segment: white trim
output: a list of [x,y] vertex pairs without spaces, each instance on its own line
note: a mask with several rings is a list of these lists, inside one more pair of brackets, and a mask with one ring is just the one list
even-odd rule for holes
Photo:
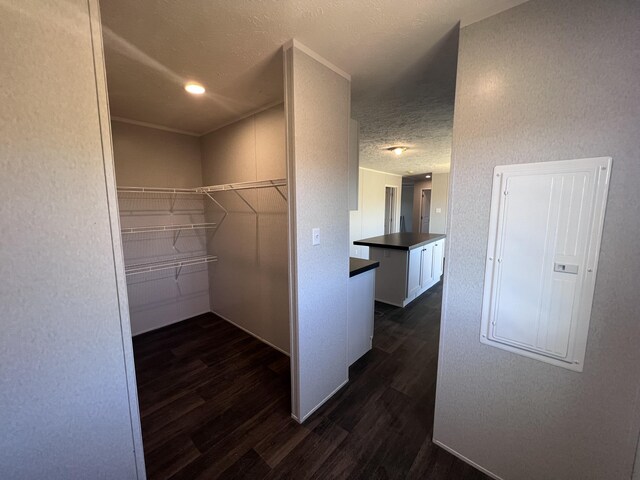
[[214,128],[199,135],[201,137],[205,136],[209,134],[217,131],[230,125],[232,125],[240,121],[263,112],[272,108],[276,106],[284,103],[284,100],[279,100],[258,108],[257,110],[252,111],[237,118]]
[[[385,183],[385,218],[386,216],[386,199],[387,188],[393,189],[392,212],[392,223],[390,227],[390,233],[399,233],[400,227],[398,220],[400,216],[401,212],[401,201],[397,202],[397,198],[401,196],[401,186],[400,188],[396,185],[390,185]],[[384,221],[386,229],[386,217]]]
[[292,418],[297,419],[301,424],[305,421],[315,412],[322,406],[330,399],[341,389],[349,382],[348,378],[342,383],[328,395],[317,405],[312,409],[300,420],[292,414]]
[[100,136],[107,208],[109,219],[109,231],[111,243],[111,259],[113,263],[116,290],[122,352],[122,363],[125,376],[132,444],[136,479],[141,480],[146,479],[146,473],[134,358],[126,281],[117,193],[116,188],[115,169],[110,118],[110,108],[108,98],[101,15],[98,0],[86,0],[88,24],[91,41],[91,49],[94,72],[94,83],[97,106],[97,118]]
[[349,81],[351,81],[351,75],[347,73],[317,53],[295,39],[290,39],[287,43],[283,44],[283,50],[286,51],[294,47],[301,51],[333,71],[338,74],[345,78]]
[[[424,195],[424,192],[427,191],[432,192],[432,188],[421,188],[420,191],[421,191],[420,212],[420,223],[418,229],[419,233],[431,233],[429,232],[421,232],[423,222],[422,221],[424,215],[423,209],[424,203],[422,200],[422,195]],[[430,197],[430,202],[429,211],[431,208],[431,194]],[[430,221],[431,219],[429,217],[429,230],[431,226]],[[415,191],[414,194],[415,196]]]
[[111,121],[116,121],[122,123],[130,124],[169,132],[197,137],[201,136],[200,134],[188,131],[181,130],[146,122],[134,120],[122,117],[116,116],[111,116]]
[[483,473],[496,480],[503,480],[503,478],[497,475],[476,463],[461,454],[455,450],[445,445],[439,441],[434,438],[431,442],[450,453]]
[[298,324],[297,271],[297,252],[296,203],[295,199],[296,193],[295,154],[294,108],[293,104],[294,96],[292,76],[292,64],[293,60],[288,50],[283,50],[283,69],[285,108],[286,162],[288,182],[287,181],[288,215],[288,260],[289,298],[289,316],[291,361],[290,365],[291,375],[291,400],[292,418],[299,422],[301,407],[300,403],[299,360]]
[[388,172],[377,170],[365,167],[363,167],[359,166],[359,169],[370,171],[387,175],[397,176],[402,178],[403,177],[402,175]]
[[231,324],[240,329],[262,342],[280,352],[290,357],[289,353],[280,348],[244,327],[238,324],[226,317],[212,310],[211,313],[217,316]]

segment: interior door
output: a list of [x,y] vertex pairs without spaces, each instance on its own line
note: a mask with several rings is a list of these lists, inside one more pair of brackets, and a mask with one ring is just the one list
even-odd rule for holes
[[392,187],[385,187],[385,212],[384,233],[387,234],[395,232],[395,192],[396,188]]
[[548,358],[561,365],[565,362],[572,364],[569,368],[580,371],[585,348],[606,199],[611,158],[590,159],[497,167],[495,171],[483,309],[482,342],[492,342],[514,352],[540,359]]
[[430,213],[431,191],[430,189],[423,189],[421,195],[421,204],[420,233],[429,233]]

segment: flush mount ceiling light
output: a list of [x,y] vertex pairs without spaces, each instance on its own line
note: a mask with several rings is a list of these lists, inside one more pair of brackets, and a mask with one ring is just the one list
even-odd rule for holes
[[430,179],[431,177],[430,173],[429,175],[428,173],[425,177],[426,179]]
[[188,82],[190,83],[186,83],[184,87],[186,91],[192,94],[197,95],[201,95],[205,93],[205,89],[201,84],[193,82]]
[[393,152],[396,156],[400,156],[403,153],[408,149],[408,147],[400,146],[395,146],[391,147],[388,147],[387,150]]

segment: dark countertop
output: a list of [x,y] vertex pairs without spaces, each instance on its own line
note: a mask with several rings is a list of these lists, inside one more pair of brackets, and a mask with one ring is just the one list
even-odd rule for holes
[[389,249],[410,250],[447,237],[443,234],[430,234],[420,233],[404,232],[390,234],[354,241],[354,245],[358,245]]
[[365,272],[379,267],[379,262],[370,260],[362,259],[353,257],[349,257],[349,262],[350,270],[349,277],[355,276]]

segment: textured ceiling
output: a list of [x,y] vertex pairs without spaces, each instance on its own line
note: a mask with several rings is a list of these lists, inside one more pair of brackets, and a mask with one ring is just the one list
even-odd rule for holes
[[[447,171],[450,151],[456,48],[456,23],[469,24],[524,2],[520,0],[361,0],[354,1],[284,0],[192,0],[188,2],[171,0],[102,0],[101,5],[111,115],[200,134],[210,131],[263,107],[283,100],[281,46],[293,37],[352,75],[353,116],[361,122],[361,165],[403,175],[408,170]],[[186,81],[198,81],[207,87],[207,94],[201,97],[190,96],[181,88]],[[412,147],[399,159],[380,148],[398,143]]]

